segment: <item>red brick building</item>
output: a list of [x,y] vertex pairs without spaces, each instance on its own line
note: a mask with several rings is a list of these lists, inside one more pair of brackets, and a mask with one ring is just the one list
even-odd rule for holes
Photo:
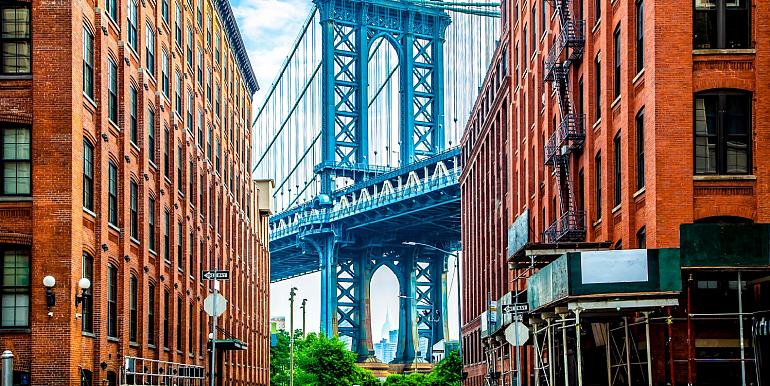
[[[0,349],[13,351],[16,385],[113,385],[127,382],[183,384],[181,378],[209,378],[207,346],[211,320],[203,311],[203,301],[212,290],[211,282],[202,280],[201,271],[217,268],[231,271],[230,280],[222,282],[221,293],[230,301],[218,327],[218,375],[224,385],[269,385],[269,357],[267,220],[271,183],[251,180],[251,101],[258,86],[227,0],[122,0],[58,2],[0,1],[0,43],[3,47],[0,68],[0,245],[2,267]],[[91,280],[87,296],[78,302],[80,278]],[[56,279],[49,296],[42,280],[47,275]]]
[[[505,296],[522,292],[518,301],[533,304],[533,281],[526,279],[570,252],[587,259],[589,250],[634,250],[640,258],[657,259],[658,249],[675,248],[682,274],[679,283],[634,293],[634,299],[654,298],[656,302],[608,313],[617,319],[590,319],[583,324],[572,306],[584,313],[585,299],[571,294],[563,303],[551,302],[530,315],[537,324],[557,309],[584,334],[598,339],[579,339],[587,355],[581,360],[570,357],[560,369],[570,368],[569,385],[578,385],[577,362],[605,377],[585,376],[582,384],[755,384],[761,355],[757,341],[751,342],[752,323],[768,304],[768,286],[764,280],[770,268],[766,253],[740,249],[752,243],[764,247],[761,229],[770,222],[768,172],[763,143],[768,134],[766,100],[770,78],[762,69],[770,65],[769,31],[761,21],[770,16],[770,4],[758,1],[698,0],[691,2],[665,2],[645,0],[606,0],[530,1],[508,0],[503,2],[503,34],[496,58],[508,64],[492,66],[463,139],[465,162],[462,184],[464,268],[463,341],[468,385],[482,385],[488,379],[507,384],[516,378],[515,349],[483,337],[484,321]],[[633,325],[629,330],[640,335],[643,344],[634,346],[642,364],[646,355],[653,358],[647,372],[598,352],[611,345],[596,338],[622,327],[622,318],[643,318],[651,331]],[[532,340],[520,352],[521,384],[534,385],[545,379],[536,373],[546,365],[537,355],[547,356]],[[601,360],[628,371],[628,376],[609,381]],[[595,296],[618,299],[616,288],[608,294],[597,287]],[[705,249],[722,260],[699,259]],[[576,351],[574,338],[561,346]],[[645,349],[644,338],[650,338],[650,350]]]

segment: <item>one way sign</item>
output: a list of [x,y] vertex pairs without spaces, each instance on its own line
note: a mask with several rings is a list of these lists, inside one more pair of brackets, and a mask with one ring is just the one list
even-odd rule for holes
[[202,276],[204,280],[229,280],[230,272],[227,270],[210,270],[206,271],[203,271],[203,272]]
[[502,309],[503,313],[509,314],[513,314],[515,312],[528,312],[529,308],[528,304],[526,303],[517,303],[513,304],[509,304],[503,305]]

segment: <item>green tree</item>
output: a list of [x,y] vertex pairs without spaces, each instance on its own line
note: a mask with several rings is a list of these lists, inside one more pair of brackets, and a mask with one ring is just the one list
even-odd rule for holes
[[429,386],[426,382],[426,375],[421,373],[413,373],[406,375],[391,375],[386,379],[385,386]]
[[461,385],[462,379],[462,372],[463,366],[461,357],[458,351],[451,351],[443,360],[438,363],[426,377],[425,382],[427,386],[457,386]]
[[351,386],[358,373],[357,366],[355,365],[356,355],[347,349],[344,343],[336,338],[328,338],[323,335],[310,334],[306,339],[305,345],[296,357],[297,363],[301,369],[310,376],[309,382],[302,385],[337,386]]

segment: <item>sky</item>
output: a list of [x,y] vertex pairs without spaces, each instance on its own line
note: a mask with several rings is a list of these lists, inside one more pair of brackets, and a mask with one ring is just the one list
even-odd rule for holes
[[[308,16],[312,7],[311,0],[231,0],[231,5],[241,31],[242,38],[249,54],[250,61],[261,88],[255,95],[254,110],[258,109],[294,43],[301,26]],[[289,292],[292,287],[298,287],[295,303],[295,328],[301,328],[302,316],[299,306],[303,299],[308,299],[307,306],[306,326],[308,331],[318,331],[320,323],[320,275],[316,273],[270,285],[271,316],[285,316],[288,329],[289,319]],[[399,311],[398,283],[394,274],[387,269],[383,268],[374,273],[371,284],[372,333],[375,342],[380,340],[382,327],[389,311],[391,322],[397,327]],[[448,281],[454,288],[449,290],[449,314],[450,336],[457,337],[457,279],[451,270]],[[455,262],[451,259],[449,267],[454,267]]]

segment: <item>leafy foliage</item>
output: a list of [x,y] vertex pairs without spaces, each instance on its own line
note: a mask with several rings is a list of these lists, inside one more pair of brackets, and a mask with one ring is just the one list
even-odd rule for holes
[[[356,365],[356,354],[348,350],[345,343],[336,338],[328,338],[322,335],[310,334],[304,339],[299,331],[295,331],[295,371],[294,381],[295,385],[310,386],[350,386],[354,385],[367,386],[461,386],[462,361],[458,352],[452,352],[442,361],[437,364],[429,374],[415,373],[405,375],[390,375],[383,385],[371,372]],[[277,335],[277,345],[271,348],[271,386],[289,385],[289,370],[290,366],[289,347],[289,333],[281,330]]]

